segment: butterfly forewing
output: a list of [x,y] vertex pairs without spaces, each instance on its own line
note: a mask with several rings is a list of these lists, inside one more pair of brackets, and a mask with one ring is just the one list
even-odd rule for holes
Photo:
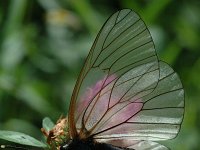
[[[139,16],[134,12],[128,9],[124,9],[113,14],[106,22],[99,32],[85,63],[78,80],[72,97],[70,109],[71,109],[69,116],[75,116],[76,128],[81,129],[84,125],[87,130],[92,130],[90,134],[97,132],[97,130],[109,120],[113,115],[113,111],[118,112],[118,115],[122,115],[130,110],[131,105],[139,108],[135,111],[130,111],[128,117],[122,119],[121,121],[108,125],[101,130],[103,130],[117,124],[121,123],[130,117],[131,117],[131,114],[136,114],[139,109],[141,109],[142,105],[140,98],[153,91],[157,84],[159,77],[159,70],[158,61],[153,42],[150,34],[146,26]],[[132,102],[129,106],[128,101]]]

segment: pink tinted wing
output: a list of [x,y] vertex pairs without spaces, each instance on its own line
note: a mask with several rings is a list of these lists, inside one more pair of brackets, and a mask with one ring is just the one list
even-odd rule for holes
[[[159,77],[159,70],[158,61],[153,42],[150,34],[146,26],[139,16],[133,11],[128,9],[124,9],[117,12],[108,19],[98,34],[79,77],[72,95],[72,99],[70,104],[69,117],[70,128],[76,128],[78,133],[88,131],[89,135],[87,136],[95,135],[100,137],[105,135],[109,128],[122,127],[123,124],[139,113],[143,109],[144,105],[143,97],[147,95],[153,91],[157,85]],[[72,137],[75,136],[72,132]]]
[[170,139],[175,138],[179,131],[182,122],[184,111],[184,92],[182,84],[178,76],[169,65],[165,63],[160,61],[159,64],[160,72],[160,76],[159,81],[157,85],[153,91],[141,97],[137,98],[137,100],[133,101],[132,100],[135,94],[129,95],[127,103],[128,103],[128,106],[132,105],[132,110],[122,111],[126,117],[118,117],[119,112],[116,112],[116,109],[110,109],[102,120],[106,120],[108,122],[105,124],[98,123],[98,130],[95,130],[93,134],[95,139],[100,142],[104,142],[109,143],[114,145],[117,144],[112,141],[116,140],[120,141],[126,144],[132,140],[132,142],[137,141],[156,141]]

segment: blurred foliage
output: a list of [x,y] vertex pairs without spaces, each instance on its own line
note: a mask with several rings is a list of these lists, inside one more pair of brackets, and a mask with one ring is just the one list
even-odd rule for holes
[[171,0],[122,0],[92,0],[8,0],[4,1],[2,0],[0,6],[0,108],[0,129],[10,130],[23,132],[40,139],[41,135],[40,128],[42,124],[42,118],[49,115],[55,122],[62,114],[66,115],[70,98],[77,76],[98,31],[108,17],[117,10],[124,8],[130,8],[139,13],[146,23],[152,34],[160,58],[173,66],[180,76],[186,91],[186,103],[185,116],[181,131],[177,138],[163,143],[174,150],[198,150],[200,146],[200,65],[200,1],[196,0],[185,1]]

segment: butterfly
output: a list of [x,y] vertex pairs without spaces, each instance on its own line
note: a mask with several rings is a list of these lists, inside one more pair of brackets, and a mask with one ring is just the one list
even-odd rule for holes
[[179,132],[183,118],[184,112],[184,90],[179,77],[175,71],[166,63],[158,59],[150,32],[141,17],[135,12],[129,9],[123,9],[113,14],[104,24],[100,30],[94,42],[76,83],[71,99],[67,118],[60,118],[56,124],[51,130],[47,131],[43,128],[42,130],[46,137],[51,149],[70,150],[161,150],[167,150],[168,148],[158,143],[160,141],[175,138]]

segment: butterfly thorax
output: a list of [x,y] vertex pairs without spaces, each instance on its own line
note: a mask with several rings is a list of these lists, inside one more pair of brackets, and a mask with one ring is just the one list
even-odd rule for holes
[[115,147],[109,144],[103,143],[99,143],[93,140],[94,139],[81,140],[77,138],[74,139],[67,144],[65,144],[59,148],[61,149],[59,150],[127,150],[124,148],[122,149],[118,147]]
[[69,142],[69,143],[65,144],[59,148],[61,149],[59,150],[94,150],[95,146],[95,143],[92,139],[82,140],[78,138],[74,138],[74,139]]

